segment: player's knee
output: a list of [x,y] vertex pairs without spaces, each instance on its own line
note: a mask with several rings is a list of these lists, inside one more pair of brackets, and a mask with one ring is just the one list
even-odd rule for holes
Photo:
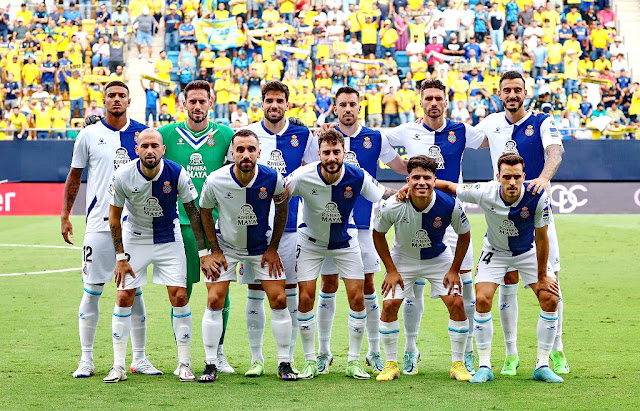
[[490,311],[492,304],[492,296],[485,294],[477,294],[476,297],[476,310],[480,312],[486,312]]
[[287,308],[287,301],[286,294],[283,290],[283,292],[273,296],[269,297],[269,301],[271,309],[276,309],[278,310]]
[[538,295],[540,305],[543,310],[552,312],[557,310],[557,307],[559,299],[557,296],[544,290],[541,290]]
[[464,302],[461,296],[458,296],[451,299],[448,305],[449,310],[451,314],[464,314],[465,312]]
[[322,277],[321,284],[321,288],[322,292],[327,293],[333,293],[337,292],[338,288],[339,281],[338,279],[338,275],[326,275],[328,276],[323,275]]
[[127,289],[126,291],[118,291],[116,299],[116,304],[120,307],[130,307],[133,305],[133,301],[135,296],[135,293],[129,293]]
[[360,311],[364,310],[365,306],[364,305],[364,294],[360,293],[352,293],[349,297],[349,304],[351,309],[355,311]]
[[506,285],[517,284],[519,281],[518,275],[518,271],[511,271],[506,274],[504,279]]
[[393,299],[391,300],[387,300],[383,301],[383,309],[381,315],[381,319],[386,322],[395,321],[397,318],[397,314],[402,303],[402,300],[397,300]]

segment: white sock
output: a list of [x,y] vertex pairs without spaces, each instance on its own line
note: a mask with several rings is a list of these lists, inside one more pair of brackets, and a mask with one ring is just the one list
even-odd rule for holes
[[306,312],[298,312],[298,324],[305,357],[305,360],[309,360],[316,361],[315,346],[316,319],[313,310]]
[[318,350],[318,354],[331,354],[330,343],[332,326],[334,319],[336,307],[336,293],[328,293],[320,292],[319,296],[317,314],[318,340],[319,345]]
[[473,338],[474,334],[473,329],[473,318],[475,311],[475,292],[473,282],[472,273],[470,272],[460,274],[461,280],[463,284],[463,302],[468,324],[469,331],[466,343],[465,352],[473,352]]
[[518,312],[517,293],[519,284],[517,282],[516,284],[499,286],[499,297],[500,319],[504,334],[505,348],[505,355],[518,355],[517,344],[517,330]]
[[293,364],[294,358],[294,354],[298,330],[297,309],[298,306],[297,293],[296,289],[287,289],[285,290],[287,297],[287,305],[290,315],[292,329],[291,329],[289,361]]
[[80,303],[78,312],[79,322],[79,333],[82,353],[81,360],[93,361],[93,349],[97,325],[99,318],[99,300],[103,290],[104,286],[89,284],[84,284],[84,292]]
[[[552,350],[557,351],[563,351],[562,333],[563,327],[563,297],[560,289],[560,293],[557,307],[558,319],[557,327],[557,331]],[[560,286],[559,282],[557,286]]]
[[261,290],[255,290],[249,289],[246,310],[246,320],[249,345],[252,353],[252,362],[257,361],[264,362],[262,351],[264,330],[265,329],[266,317],[264,306],[264,300],[266,293]]
[[[219,356],[224,354],[223,344],[219,344],[217,350],[218,357]],[[221,310],[221,311],[225,311],[223,310],[225,309]]]
[[425,282],[422,281],[414,283],[413,289],[414,293],[414,298],[411,299],[407,298],[403,307],[403,318],[405,335],[406,339],[405,344],[405,352],[412,352],[417,353],[418,349],[416,344],[417,338],[419,332],[421,319],[424,308],[424,294]]
[[202,332],[205,355],[205,363],[210,364],[216,364],[219,351],[219,341],[222,334],[223,325],[222,310],[213,310],[206,306],[202,321]]
[[399,321],[387,322],[380,320],[379,331],[380,329],[381,339],[385,354],[385,361],[397,362],[398,341],[399,335]]
[[448,331],[450,338],[452,357],[452,363],[454,362],[463,361],[463,355],[467,341],[468,334],[469,330],[467,320],[461,321],[455,321],[449,318]]
[[277,348],[278,356],[278,364],[291,361],[290,359],[291,325],[290,311],[286,309],[271,309],[271,324],[272,332],[274,336]]
[[141,288],[136,289],[134,301],[132,306],[131,327],[130,335],[131,339],[133,356],[132,363],[133,364],[145,359],[146,331],[146,311]]
[[380,315],[379,305],[375,291],[373,294],[364,294],[367,319],[366,317],[366,327],[368,342],[368,355],[376,353],[380,353],[380,335],[379,331]]
[[541,310],[537,327],[537,333],[538,345],[537,354],[536,369],[545,366],[549,366],[549,356],[556,336],[558,320],[558,312],[548,312]]
[[114,355],[114,366],[120,366],[125,369],[125,361],[127,349],[127,345],[130,333],[131,323],[131,307],[120,307],[116,305],[114,308],[112,319],[112,336]]
[[178,362],[184,364],[191,364],[191,346],[192,324],[192,317],[189,304],[188,303],[184,306],[180,307],[173,307],[173,329],[177,346],[177,352]]
[[350,309],[348,322],[349,334],[349,340],[348,361],[359,360],[360,356],[361,348],[364,336],[364,330],[366,326],[366,310],[359,311],[357,312]]
[[485,366],[491,368],[491,346],[493,334],[493,324],[491,312],[483,313],[476,312],[474,314],[475,337],[479,360],[479,366]]

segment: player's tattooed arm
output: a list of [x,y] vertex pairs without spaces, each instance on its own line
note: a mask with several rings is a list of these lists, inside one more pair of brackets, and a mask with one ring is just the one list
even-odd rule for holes
[[125,252],[124,251],[122,240],[122,236],[121,217],[123,208],[110,205],[109,214],[109,224],[113,242],[116,254]]
[[385,191],[382,197],[383,200],[385,200],[398,193],[398,190],[393,189],[389,187],[385,187]]
[[199,210],[198,209],[195,200],[183,204],[186,213],[191,225],[198,248],[198,250],[202,250],[207,248]]
[[77,168],[71,168],[65,182],[63,198],[63,209],[61,215],[61,233],[66,243],[73,244],[72,237],[73,239],[73,226],[69,219],[69,216],[76,198],[79,191],[83,169]]
[[557,171],[562,161],[563,148],[557,144],[552,144],[547,147],[545,151],[547,156],[544,167],[539,177],[531,181],[528,190],[535,194],[540,193],[543,189],[548,191],[548,184]]

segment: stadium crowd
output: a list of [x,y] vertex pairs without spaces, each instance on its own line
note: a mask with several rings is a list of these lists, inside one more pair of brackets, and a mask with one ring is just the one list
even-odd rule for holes
[[[125,78],[126,63],[144,58],[154,63],[154,74],[141,82],[146,94],[145,116],[158,126],[185,119],[181,89],[192,80],[209,80],[216,101],[209,118],[219,123],[239,127],[261,120],[260,91],[265,81],[280,80],[290,87],[292,107],[286,115],[296,117],[311,127],[333,120],[333,93],[346,84],[361,91],[361,121],[369,127],[394,126],[422,117],[418,89],[423,79],[438,78],[448,86],[450,119],[475,125],[487,115],[504,109],[496,93],[500,73],[511,70],[523,72],[528,96],[525,104],[544,113],[553,114],[565,139],[635,138],[640,118],[640,84],[632,82],[623,39],[616,30],[617,18],[608,0],[586,1],[497,0],[481,1],[366,0],[362,1],[344,0],[237,0],[210,2],[191,0],[129,0],[128,5],[102,0],[96,5],[58,4],[54,6],[23,4],[17,13],[8,6],[0,10],[0,64],[2,71],[4,108],[0,120],[0,138],[26,139],[73,138],[76,132],[66,130],[80,125],[86,116],[103,114],[102,87],[106,81]],[[221,19],[236,18],[235,47],[217,51],[216,44],[203,44],[197,34],[197,19]],[[152,43],[155,36],[164,36],[165,50],[153,53]],[[128,46],[135,43],[138,53],[127,53]]]

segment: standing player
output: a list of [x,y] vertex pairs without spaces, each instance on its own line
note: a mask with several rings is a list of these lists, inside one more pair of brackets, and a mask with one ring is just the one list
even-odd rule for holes
[[[345,162],[365,170],[376,179],[378,159],[400,174],[406,174],[406,165],[400,156],[389,143],[385,135],[380,132],[360,125],[357,121],[360,111],[359,94],[357,90],[347,86],[336,90],[334,112],[338,119],[336,130],[342,134],[345,142]],[[372,366],[372,371],[377,374],[382,370],[383,364],[380,352],[380,342],[379,323],[380,315],[373,274],[381,269],[372,238],[372,202],[361,196],[356,202],[354,208],[354,220],[358,230],[358,241],[360,246],[365,276],[364,294],[367,318],[366,327],[368,342],[367,365]],[[338,288],[339,278],[335,266],[328,259],[321,272],[322,276],[320,299],[317,316],[319,345],[318,352],[318,373],[324,374],[329,372],[329,367],[333,360],[330,348],[331,331],[336,307],[336,292]]]
[[[284,268],[278,253],[279,243],[286,225],[288,210],[284,179],[277,171],[261,164],[256,167],[260,152],[258,136],[250,130],[240,130],[233,136],[231,154],[235,162],[210,174],[204,184],[200,201],[203,223],[211,247],[212,255],[205,258],[220,268],[219,272],[206,276],[208,295],[207,308],[202,322],[203,338],[206,356],[205,370],[199,379],[200,382],[212,382],[217,378],[216,359],[217,347],[222,331],[222,318],[221,309],[231,281],[236,281],[236,267],[240,262],[252,267],[255,279],[261,282],[271,305],[271,324],[278,351],[278,373],[282,380],[296,380],[297,376],[291,368],[290,359],[291,322],[285,290]],[[272,200],[275,205],[275,214],[271,241],[266,241],[270,230],[269,216]],[[214,208],[218,209],[218,223],[219,233],[217,239],[212,214]]]
[[303,166],[290,175],[287,180],[290,187],[290,194],[302,196],[303,201],[303,222],[298,231],[297,254],[297,268],[299,289],[298,322],[306,363],[299,377],[307,380],[318,375],[318,369],[315,348],[315,317],[313,313],[317,279],[324,261],[331,258],[344,282],[350,307],[349,323],[349,348],[346,375],[358,379],[367,379],[371,377],[362,368],[359,360],[366,318],[364,299],[364,275],[360,248],[358,244],[357,230],[352,217],[355,204],[360,195],[373,202],[392,195],[395,191],[383,187],[364,170],[344,163],[344,138],[335,130],[329,130],[320,134],[318,140],[320,161]]
[[[106,111],[106,117],[97,123],[88,126],[79,133],[75,142],[70,171],[66,179],[61,220],[61,230],[63,238],[67,243],[72,244],[73,228],[69,216],[80,186],[83,170],[88,167],[86,202],[88,206],[86,216],[87,221],[83,247],[83,262],[82,267],[84,292],[79,308],[79,330],[82,353],[78,368],[72,375],[76,378],[88,377],[94,374],[93,349],[99,314],[99,300],[104,288],[104,284],[112,280],[116,259],[109,232],[108,218],[109,212],[109,200],[107,194],[107,189],[113,172],[137,156],[134,149],[138,134],[148,127],[127,117],[127,110],[131,102],[127,85],[119,81],[112,81],[106,84],[104,92],[104,103]],[[132,306],[131,331],[133,358],[131,368],[131,372],[152,375],[163,374],[152,365],[145,356],[146,333],[146,312],[141,289],[138,289]]]
[[[436,177],[440,180],[455,182],[463,182],[461,161],[466,147],[477,149],[483,144],[484,137],[481,133],[469,125],[445,119],[448,103],[445,85],[439,80],[426,80],[421,83],[421,105],[425,114],[422,123],[407,123],[387,131],[389,142],[395,146],[405,146],[408,156],[425,155],[437,161]],[[420,357],[416,344],[424,303],[423,299],[425,280],[419,280],[414,283],[414,299],[406,299],[403,314],[406,339],[403,373],[409,375],[418,373],[417,365]],[[475,307],[475,298],[471,271],[473,266],[473,250],[469,246],[460,270],[460,274],[463,284],[463,299],[466,313],[470,323],[469,332],[464,358],[465,366],[473,375],[473,329],[471,320]],[[457,240],[456,232],[450,226],[444,239],[454,253]]]
[[[398,377],[397,348],[399,329],[397,314],[403,299],[414,293],[412,285],[417,279],[426,278],[431,282],[431,298],[440,297],[448,308],[450,316],[448,327],[452,352],[452,364],[449,376],[460,381],[468,381],[472,378],[462,361],[469,329],[460,291],[462,287],[459,271],[471,239],[470,225],[459,201],[455,198],[433,189],[436,181],[437,161],[423,155],[410,158],[407,165],[409,192],[409,200],[402,201],[392,198],[385,202],[376,217],[373,238],[378,253],[385,264],[386,274],[382,288],[384,296],[383,310],[380,322],[380,331],[385,351],[386,361],[385,367],[377,378],[378,381],[389,381]],[[455,257],[443,241],[446,229],[451,224],[458,236]],[[394,242],[391,254],[385,235],[393,225],[395,231]]]
[[436,187],[447,193],[457,195],[461,201],[478,204],[484,211],[487,227],[487,231],[476,271],[476,293],[477,301],[474,321],[479,359],[479,368],[472,379],[471,383],[484,383],[494,378],[491,366],[491,344],[493,336],[493,326],[491,312],[492,300],[498,285],[503,284],[506,273],[511,270],[518,270],[526,286],[531,288],[537,296],[541,309],[537,327],[538,346],[536,366],[532,376],[536,380],[555,383],[564,381],[549,368],[549,356],[554,342],[558,320],[557,310],[559,289],[554,273],[547,270],[549,247],[547,227],[551,220],[549,200],[544,190],[528,190],[532,183],[524,183],[526,174],[524,160],[517,154],[503,154],[497,161],[498,174],[495,182],[461,185],[441,180],[436,181]]
[[[541,114],[535,114],[526,110],[523,103],[527,95],[523,77],[519,72],[510,71],[502,75],[498,95],[504,104],[505,112],[491,114],[477,126],[489,140],[482,145],[490,148],[495,175],[498,175],[497,160],[504,153],[516,153],[523,157],[526,165],[524,171],[529,176],[538,176],[529,183],[528,190],[537,195],[544,189],[548,190],[549,183],[555,174],[562,160],[563,149],[562,140],[552,116]],[[506,355],[502,371],[502,375],[516,375],[519,359],[516,345],[518,312],[517,299],[518,277],[517,272],[512,271],[506,276],[505,285],[501,285],[499,295],[500,317],[504,334],[506,349]],[[562,324],[563,302],[560,294],[558,309],[558,329],[551,356],[556,374],[568,374],[570,370],[563,352],[562,335]],[[548,227],[549,247],[549,262],[557,277],[560,267],[559,249],[555,225],[552,219]]]
[[[173,328],[178,354],[180,381],[194,381],[195,377],[191,368],[191,341],[192,319],[186,291],[186,262],[178,220],[177,201],[181,201],[191,222],[199,249],[206,254],[206,248],[198,210],[195,203],[197,193],[185,169],[178,164],[162,158],[165,150],[160,133],[153,129],[148,129],[139,134],[135,150],[139,157],[136,161],[130,162],[115,172],[108,190],[112,196],[110,204],[109,221],[113,243],[116,253],[115,281],[118,289],[112,320],[112,329],[114,356],[114,366],[103,380],[106,384],[127,380],[124,362],[131,325],[131,308],[136,288],[147,283],[147,267],[153,263],[153,282],[166,285],[173,310]],[[130,214],[121,226],[122,210],[126,206]]]
[[[285,117],[285,112],[289,110],[289,87],[278,81],[269,81],[262,89],[262,108],[265,114],[264,120],[252,124],[245,128],[258,136],[260,147],[264,154],[258,158],[258,164],[272,168],[285,177],[305,163],[309,163],[317,160],[317,149],[313,144],[310,132],[306,126],[295,124]],[[248,285],[248,295],[246,309],[247,333],[252,355],[252,364],[245,377],[258,377],[264,374],[264,360],[262,352],[263,338],[266,320],[264,305],[265,292],[260,282],[255,279],[252,264],[242,265],[242,274],[239,283]],[[286,294],[292,325],[289,362],[293,364],[293,357],[298,329],[297,318],[297,278],[295,270],[295,254],[297,238],[298,215],[300,198],[295,196],[290,200],[287,223],[278,251],[283,264],[286,278]]]
[[[184,167],[189,174],[196,189],[200,193],[206,177],[212,172],[220,168],[224,163],[233,132],[229,127],[208,121],[207,116],[209,110],[212,106],[210,83],[203,81],[192,81],[184,89],[185,96],[184,107],[187,114],[187,120],[182,122],[163,126],[158,130],[163,137],[166,148],[165,158],[176,162]],[[184,207],[180,203],[179,210],[180,226],[184,243],[187,262],[187,296],[191,295],[193,284],[200,281],[200,275],[198,251],[197,245]],[[217,370],[221,373],[233,373],[234,369],[229,365],[223,353],[224,330],[219,345]],[[223,311],[223,328],[226,329],[229,312],[229,302],[227,297]]]

